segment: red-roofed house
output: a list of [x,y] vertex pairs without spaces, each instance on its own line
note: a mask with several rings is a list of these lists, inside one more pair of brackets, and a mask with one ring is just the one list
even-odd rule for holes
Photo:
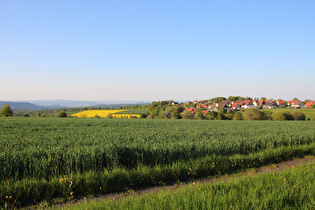
[[207,105],[198,104],[196,107],[197,108],[202,108],[207,109]]
[[243,103],[241,102],[234,102],[231,107],[233,110],[240,110],[242,107]]
[[204,116],[206,116],[206,114],[210,111],[204,110],[202,111]]
[[296,100],[289,100],[288,105],[290,106],[296,102]]
[[195,108],[193,107],[189,107],[191,108],[188,108],[184,111],[187,111],[194,112]]
[[255,107],[252,101],[253,100],[244,100],[244,105],[243,103],[242,108],[254,108]]
[[279,100],[276,102],[278,106],[279,107],[283,108],[286,107],[286,102],[281,100]]
[[312,106],[315,106],[315,101],[307,101],[305,104],[305,108],[312,108]]
[[261,106],[266,102],[263,100],[254,100],[253,103],[256,108],[261,108]]
[[309,101],[305,103],[305,108],[310,108],[314,105],[315,107],[315,101]]

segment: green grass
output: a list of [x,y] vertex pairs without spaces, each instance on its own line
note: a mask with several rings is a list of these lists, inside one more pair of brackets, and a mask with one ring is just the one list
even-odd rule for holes
[[181,188],[177,190],[167,190],[161,191],[157,194],[152,194],[136,197],[122,198],[114,201],[108,200],[98,201],[94,201],[70,207],[70,209],[149,209],[226,209],[315,209],[315,163],[311,163],[280,172],[275,172],[268,174],[263,174],[252,177],[239,178],[223,182],[208,184],[192,184],[188,187]]

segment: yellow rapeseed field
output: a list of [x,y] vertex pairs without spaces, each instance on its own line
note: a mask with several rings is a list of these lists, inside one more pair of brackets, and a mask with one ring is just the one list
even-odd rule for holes
[[87,110],[85,111],[79,112],[71,115],[69,115],[73,117],[86,118],[99,117],[104,118],[109,117],[110,114],[113,118],[131,118],[135,117],[138,118],[141,116],[137,114],[119,114],[119,112],[126,111],[128,110]]

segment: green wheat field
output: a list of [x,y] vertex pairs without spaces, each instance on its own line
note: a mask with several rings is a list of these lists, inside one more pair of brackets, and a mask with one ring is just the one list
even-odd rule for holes
[[[236,173],[246,169],[278,162],[292,158],[315,154],[315,121],[202,121],[182,120],[151,120],[129,119],[31,118],[0,118],[0,207],[17,207],[44,202],[52,203],[57,199],[66,201],[88,195],[103,194],[160,185],[160,183],[171,184],[179,182]],[[211,204],[206,201],[200,203],[201,207],[209,205],[215,208],[221,208],[220,199]],[[310,182],[298,187],[302,190],[309,191],[307,187]],[[257,203],[257,207],[268,207],[267,203]],[[255,178],[252,182],[263,182],[263,178]],[[244,188],[241,180],[239,184],[240,190]],[[313,205],[312,201],[306,202],[306,206]],[[254,208],[256,203],[252,201],[250,205]],[[315,170],[312,164],[308,170]],[[290,198],[284,206],[290,205]],[[220,184],[212,186],[220,189]],[[177,200],[183,196],[179,192]],[[278,185],[270,186],[275,190]],[[137,202],[144,202],[141,197]],[[202,189],[206,191],[206,185]]]

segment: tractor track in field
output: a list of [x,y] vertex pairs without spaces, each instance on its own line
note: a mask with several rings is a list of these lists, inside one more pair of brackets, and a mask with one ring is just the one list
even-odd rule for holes
[[[192,186],[190,185],[198,183],[205,184],[219,182],[224,182],[241,177],[254,176],[259,175],[257,174],[276,172],[280,172],[286,169],[293,168],[299,165],[308,163],[315,162],[315,156],[308,156],[303,158],[298,158],[287,161],[284,161],[279,163],[261,167],[257,168],[252,168],[244,172],[240,172],[232,175],[223,175],[219,177],[213,178],[207,178],[187,181],[187,182],[176,183],[171,185],[159,186],[150,187],[141,189],[128,191],[117,193],[112,193],[101,195],[90,196],[84,197],[80,197],[76,200],[71,202],[60,204],[56,204],[52,207],[55,209],[61,209],[65,208],[69,206],[74,206],[81,203],[86,202],[88,203],[92,201],[110,200],[114,201],[118,199],[123,199],[132,196],[139,196],[149,194],[151,193],[156,194],[164,190],[175,190],[179,188]],[[32,209],[40,207],[33,206]],[[27,206],[26,209],[30,209]]]

